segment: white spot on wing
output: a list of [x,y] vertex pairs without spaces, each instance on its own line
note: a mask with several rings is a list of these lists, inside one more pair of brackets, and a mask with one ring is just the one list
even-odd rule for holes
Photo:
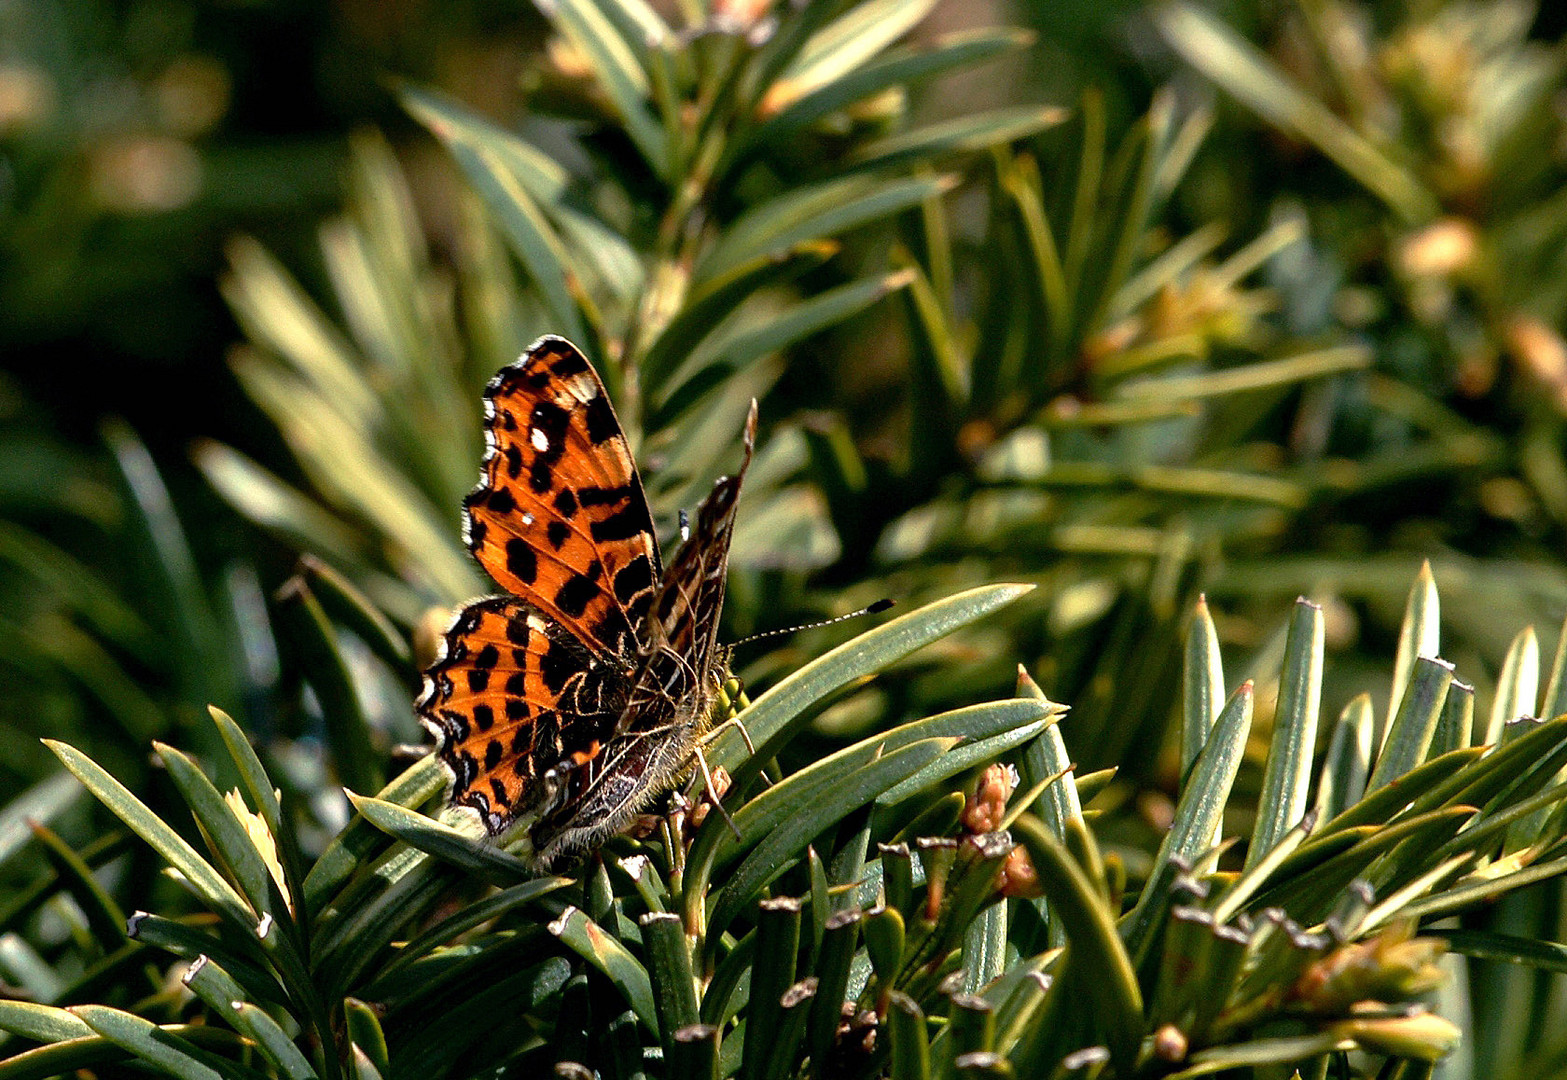
[[534,523],[535,519],[534,515],[530,512],[523,514],[522,519],[523,525],[530,526]]
[[598,384],[596,379],[589,373],[579,373],[566,382],[566,388],[574,398],[585,404],[599,396]]
[[549,441],[547,436],[541,428],[536,427],[531,430],[531,442],[535,450],[542,453],[549,449]]

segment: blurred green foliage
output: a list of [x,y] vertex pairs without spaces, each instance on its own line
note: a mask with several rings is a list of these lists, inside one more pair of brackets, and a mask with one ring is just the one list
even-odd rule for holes
[[[1563,1051],[1558,737],[1563,679],[1539,651],[1567,604],[1566,125],[1561,30],[1526,2],[1065,5],[1003,13],[952,0],[768,3],[562,0],[540,10],[443,2],[339,6],[43,3],[0,8],[0,682],[0,784],[20,795],[0,812],[0,981],[29,1007],[0,1012],[0,1028],[54,1046],[0,1065],[0,1077],[85,1068],[130,1054],[182,1076],[232,1068],[288,1075],[462,1075],[583,1058],[603,1075],[784,1075],[875,1030],[877,1048],[843,1075],[1163,1074],[1302,1065],[1303,1075],[1425,1075],[1456,1033],[1406,1006],[1425,999],[1475,1035],[1437,1067],[1445,1077],[1549,1075]],[[478,388],[540,332],[565,333],[591,357],[612,389],[665,536],[729,462],[748,401],[759,397],[764,427],[736,537],[725,632],[731,640],[895,597],[929,623],[915,655],[836,625],[739,652],[764,746],[719,743],[742,841],[707,825],[692,843],[748,885],[688,875],[682,843],[626,841],[574,883],[524,882],[505,854],[422,818],[441,788],[408,703],[451,605],[490,589],[461,546],[457,513],[481,453]],[[995,760],[1016,762],[1034,811],[1006,822],[1041,874],[1044,900],[996,899],[982,887],[1011,849],[979,827],[947,855],[961,799]],[[756,776],[767,759],[797,792],[835,776],[864,800],[785,830]],[[504,1033],[475,1030],[449,998],[495,979],[526,1003]],[[860,653],[852,674],[766,711],[819,663]],[[212,958],[175,991],[147,946]],[[151,848],[104,823],[40,738]],[[1407,776],[1432,786],[1394,806],[1375,791]],[[1185,971],[1207,972],[1230,996],[1197,1001]],[[253,1002],[227,1027],[197,1023],[235,997]],[[764,1060],[747,1022],[787,1033]],[[1043,691],[1073,711],[1041,734]],[[897,738],[898,767],[853,755]],[[811,1005],[827,986],[860,1012]],[[1092,988],[1095,1020],[1070,1006]],[[508,956],[549,955],[518,974]]]

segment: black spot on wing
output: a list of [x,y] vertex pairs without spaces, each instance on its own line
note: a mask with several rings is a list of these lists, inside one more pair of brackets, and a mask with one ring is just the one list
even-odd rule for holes
[[519,538],[513,538],[507,541],[505,550],[508,570],[525,584],[531,585],[536,581],[538,569],[536,554],[530,544]]
[[635,492],[632,486],[628,484],[611,487],[590,486],[581,488],[576,495],[577,500],[583,507],[596,506],[609,506],[618,504],[632,498]]
[[643,590],[654,586],[654,578],[650,560],[644,555],[639,555],[614,575],[613,586],[616,597],[623,605]]
[[553,470],[549,462],[539,458],[534,461],[530,469],[529,482],[531,490],[536,494],[544,494],[550,491],[553,485]]
[[597,541],[612,541],[629,539],[648,531],[650,524],[645,513],[641,512],[634,500],[629,500],[623,507],[603,519],[592,522],[590,528],[591,536]]
[[588,402],[585,408],[587,432],[593,443],[601,444],[621,434],[620,427],[614,415],[613,410],[606,397],[600,394]]
[[540,674],[551,693],[558,695],[571,675],[582,668],[580,657],[572,655],[571,651],[558,643],[554,643],[540,656],[539,667]]
[[574,348],[567,346],[563,342],[556,346],[557,351],[551,354],[550,370],[556,378],[564,379],[591,370],[584,357]]
[[591,578],[584,574],[577,573],[567,580],[556,593],[555,602],[562,612],[572,617],[580,617],[602,590]]
[[506,630],[507,639],[514,645],[525,648],[530,638],[530,630],[526,613],[519,610],[508,619]]

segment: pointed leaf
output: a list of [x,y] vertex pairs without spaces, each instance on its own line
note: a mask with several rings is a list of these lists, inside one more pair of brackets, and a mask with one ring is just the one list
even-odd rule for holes
[[902,725],[890,731],[877,733],[795,772],[748,801],[734,813],[734,824],[740,835],[736,837],[720,822],[704,826],[687,857],[686,894],[688,902],[702,894],[715,865],[723,865],[776,831],[783,823],[827,792],[840,790],[849,779],[879,759],[926,739],[953,740],[963,745],[1000,738],[1021,728],[1034,728],[1060,711],[1063,707],[1043,700],[1011,700],[963,708]]
[[820,792],[810,805],[804,806],[774,829],[744,859],[712,899],[711,914],[705,926],[711,943],[755,897],[758,892],[784,872],[812,839],[852,811],[875,800],[881,794],[951,750],[957,740],[930,737],[900,749],[864,767],[829,790]]
[[1327,822],[1362,798],[1369,773],[1372,747],[1374,738],[1375,713],[1369,693],[1362,693],[1347,703],[1335,725],[1320,777],[1316,806],[1320,819]]
[[[878,671],[924,646],[1016,600],[1034,588],[1031,584],[996,584],[969,590],[930,604],[889,621],[837,647],[791,674],[754,699],[740,717],[756,749],[755,758],[765,761],[776,754],[792,730],[793,724],[814,704],[865,675]],[[725,766],[733,775],[744,754],[745,743],[735,733],[717,741],[709,756],[710,763]]]
[[1072,965],[1095,974],[1088,982],[1095,1006],[1092,1011],[1094,1030],[1102,1032],[1120,1071],[1130,1075],[1142,1035],[1143,1001],[1131,960],[1116,927],[1115,915],[1107,909],[1102,896],[1063,845],[1033,815],[1024,814],[1014,826],[1020,840],[1029,851],[1052,908],[1065,925]]
[[[356,815],[332,841],[317,859],[306,876],[303,886],[305,908],[313,915],[318,913],[362,864],[371,861],[371,854],[389,846],[386,834],[373,825],[362,815]],[[430,753],[393,779],[377,795],[377,799],[406,807],[419,807],[440,792],[450,783],[450,773],[440,762],[434,753]]]
[[1211,397],[1220,397],[1298,383],[1311,379],[1364,369],[1370,365],[1373,356],[1368,348],[1356,345],[1346,345],[1303,353],[1282,359],[1262,361],[1204,374],[1183,374],[1145,378],[1118,384],[1115,391],[1117,397],[1142,399],[1156,397],[1168,402],[1198,400]]
[[752,260],[781,253],[804,242],[833,237],[857,227],[901,213],[950,188],[956,182],[952,176],[935,176],[885,181],[868,177],[850,177],[794,190],[750,209],[702,256],[694,272],[694,286],[723,276]]
[[940,759],[882,793],[876,800],[878,806],[891,807],[967,770],[996,760],[1009,750],[1035,739],[1056,717],[1047,716],[994,736],[975,741],[967,741],[956,747]]
[[922,21],[935,5],[936,0],[868,0],[859,4],[812,36],[768,91],[762,110],[771,111],[855,71]]
[[53,740],[43,741],[96,798],[145,841],[190,883],[192,888],[213,908],[250,932],[254,929],[257,916],[229,883],[166,823],[122,785],[88,757],[67,744]]
[[271,914],[275,919],[289,919],[287,908],[276,910],[272,900],[274,886],[262,854],[254,840],[210,781],[186,755],[162,743],[154,742],[153,747],[185,800],[214,853],[229,871],[239,889],[249,900],[251,908],[261,917]]
[[679,411],[692,386],[703,385],[707,379],[724,378],[757,360],[856,315],[895,290],[907,286],[912,276],[906,272],[896,272],[845,284],[811,297],[760,323],[748,325],[710,338],[653,395],[653,404],[659,411],[649,426],[660,426]]
[[576,282],[565,247],[543,215],[538,203],[517,178],[508,161],[487,144],[468,140],[464,131],[442,122],[431,128],[442,139],[530,275],[559,331],[571,340],[592,349],[575,293]]
[[1567,973],[1567,945],[1516,935],[1488,931],[1432,927],[1421,929],[1422,936],[1438,937],[1446,941],[1450,951],[1481,959],[1494,960],[1531,967],[1538,970]]
[[1163,840],[1143,890],[1133,911],[1127,916],[1126,947],[1136,957],[1147,947],[1157,924],[1170,901],[1169,886],[1174,877],[1175,859],[1189,863],[1210,846],[1212,836],[1222,823],[1223,811],[1240,764],[1251,725],[1253,706],[1253,684],[1249,679],[1232,694],[1220,715],[1183,788],[1170,829]]
[[1369,781],[1367,791],[1373,791],[1403,776],[1426,760],[1453,673],[1452,665],[1438,659],[1419,656],[1409,686]]
[[753,131],[745,142],[747,148],[781,145],[780,140],[793,136],[818,121],[861,100],[893,87],[906,87],[925,77],[983,61],[1004,52],[1031,44],[1035,35],[1020,29],[1005,27],[967,30],[943,36],[863,64],[812,91],[796,98]]
[[557,919],[549,924],[549,931],[606,976],[619,990],[638,1018],[656,1035],[660,1030],[651,982],[646,968],[617,940],[576,907],[568,907]]
[[207,481],[222,498],[252,522],[282,537],[287,542],[298,549],[336,552],[346,556],[358,552],[363,544],[352,528],[317,502],[286,483],[250,458],[227,446],[208,440],[199,440],[193,451],[193,460]]
[[68,775],[62,773],[47,777],[23,791],[11,797],[0,810],[0,866],[25,847],[32,838],[31,823],[49,824],[78,801],[81,789]]
[[484,841],[473,838],[451,827],[393,802],[346,792],[355,809],[376,827],[416,848],[495,884],[512,885],[519,879],[533,877],[536,871],[527,863]]
[[678,367],[745,299],[766,286],[790,279],[819,265],[837,251],[837,245],[829,240],[801,243],[787,252],[762,257],[740,266],[721,278],[709,279],[705,288],[688,293],[681,308],[662,329],[644,354],[639,369],[645,385],[658,386],[666,382]]
[[36,1042],[51,1043],[92,1036],[94,1030],[74,1014],[64,1009],[32,1002],[0,999],[0,1029]]
[[915,162],[932,163],[947,155],[973,153],[1028,138],[1061,122],[1067,113],[1058,107],[1018,107],[968,115],[899,133],[864,145],[850,159],[850,168],[867,170],[891,168]]
[[69,1009],[97,1033],[165,1072],[183,1080],[224,1080],[221,1074],[203,1062],[196,1047],[178,1035],[161,1029],[148,1021],[129,1013],[99,1005],[78,1005]]
[[1273,730],[1258,806],[1259,810],[1244,867],[1253,868],[1300,820],[1307,810],[1307,796],[1316,743],[1324,653],[1324,623],[1320,606],[1298,598],[1285,645],[1285,655]]
[[1189,772],[1223,707],[1225,697],[1222,660],[1215,626],[1204,596],[1199,596],[1188,633],[1183,665],[1183,711],[1181,745],[1181,771],[1183,776]]
[[1534,716],[1538,698],[1540,656],[1538,640],[1532,625],[1519,632],[1510,645],[1499,676],[1493,705],[1481,745],[1492,745],[1500,740],[1504,726],[1522,716]]
[[655,173],[669,180],[671,163],[663,129],[646,106],[650,85],[648,73],[614,25],[591,0],[548,0],[539,6],[567,39],[587,58],[604,90],[626,126],[626,131]]

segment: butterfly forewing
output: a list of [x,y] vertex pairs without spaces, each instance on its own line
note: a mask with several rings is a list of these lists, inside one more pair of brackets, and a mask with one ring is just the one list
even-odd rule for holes
[[598,376],[575,347],[558,337],[547,337],[534,344],[517,363],[502,370],[486,389],[488,449],[480,485],[465,501],[467,539],[470,550],[498,584],[566,627],[590,650],[633,656],[661,569],[648,504],[625,437]]
[[[659,698],[679,700],[707,688],[697,685],[712,676],[718,663],[716,640],[726,588],[728,559],[740,490],[753,452],[757,416],[754,402],[746,426],[743,462],[734,476],[721,478],[699,508],[690,537],[678,551],[656,589],[648,625],[649,647],[646,661],[638,676],[633,694],[633,714],[639,705],[649,710]],[[650,726],[633,716],[623,730]]]
[[592,654],[560,625],[513,597],[493,597],[468,605],[445,636],[445,655],[427,671],[427,689],[418,706],[422,720],[438,734],[440,758],[454,773],[453,804],[473,807],[493,834],[539,802],[550,768],[589,761],[612,732],[628,701],[631,675],[616,660]]

